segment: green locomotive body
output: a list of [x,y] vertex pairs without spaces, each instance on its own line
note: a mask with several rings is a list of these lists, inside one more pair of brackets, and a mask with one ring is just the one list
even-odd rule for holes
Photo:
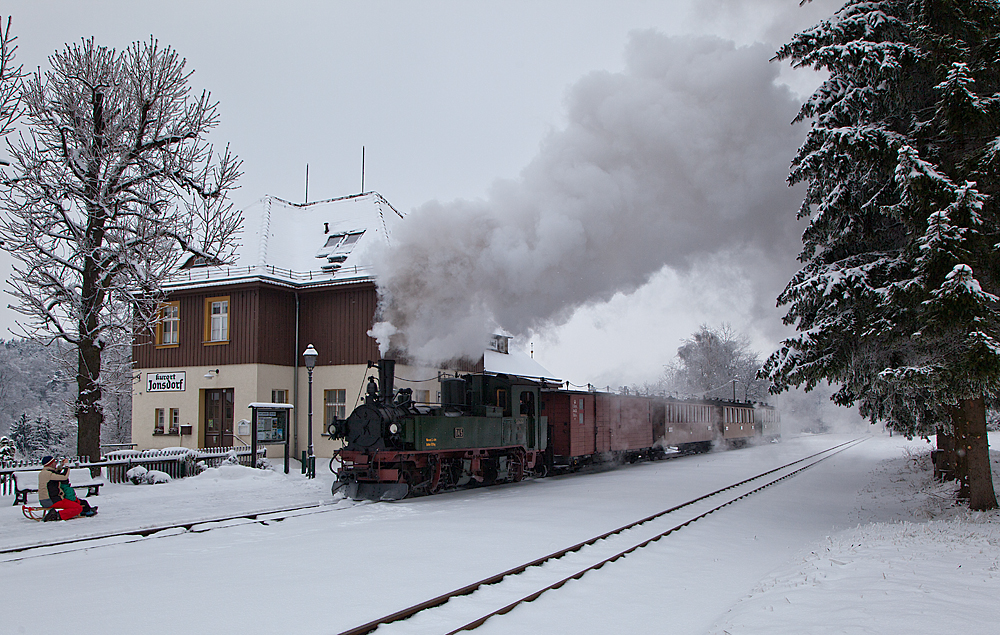
[[342,463],[335,488],[343,487],[347,495],[354,498],[397,499],[412,494],[432,493],[448,487],[480,483],[515,482],[544,466],[543,455],[547,446],[547,420],[541,414],[540,383],[516,376],[480,374],[441,378],[441,406],[428,407],[413,403],[408,389],[400,390],[392,399],[392,366],[383,360],[378,363],[381,387],[371,381],[365,404],[359,406],[346,421],[335,421],[330,432],[332,437],[345,439],[345,447],[338,453]]

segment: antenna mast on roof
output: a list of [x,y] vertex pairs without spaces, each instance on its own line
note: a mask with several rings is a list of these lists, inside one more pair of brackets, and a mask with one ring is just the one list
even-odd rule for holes
[[308,205],[308,195],[309,173],[309,165],[307,162],[305,172],[305,199],[304,203]]
[[362,157],[361,190],[362,195],[365,191],[364,187],[365,169],[365,148],[363,145],[362,150]]

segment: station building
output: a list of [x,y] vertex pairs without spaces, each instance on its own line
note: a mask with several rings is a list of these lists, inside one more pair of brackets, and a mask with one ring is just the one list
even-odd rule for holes
[[[155,332],[137,335],[133,349],[132,441],[141,449],[173,447],[205,448],[242,446],[250,443],[250,402],[293,403],[289,438],[293,457],[307,448],[308,376],[301,353],[312,343],[318,353],[312,384],[313,440],[316,456],[329,457],[340,444],[322,436],[333,416],[345,418],[362,399],[370,371],[367,361],[380,359],[376,341],[368,335],[377,313],[377,291],[372,264],[380,246],[388,246],[403,216],[376,191],[299,205],[268,195],[247,208],[235,262],[222,266],[193,257],[184,262],[164,289],[167,293]],[[433,368],[396,364],[396,386],[412,388],[416,402],[433,403],[440,401],[438,373],[482,370],[547,376],[547,372],[526,355],[509,352],[507,338],[497,337],[479,363],[453,368]],[[269,446],[269,457],[282,455],[284,446]]]

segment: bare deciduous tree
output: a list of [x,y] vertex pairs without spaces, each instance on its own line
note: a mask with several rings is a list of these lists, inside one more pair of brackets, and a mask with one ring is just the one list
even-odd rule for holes
[[12,159],[0,204],[8,217],[0,223],[0,237],[19,262],[10,282],[18,311],[27,318],[20,326],[26,336],[64,340],[76,347],[78,396],[74,406],[79,425],[78,454],[98,457],[103,416],[101,380],[102,356],[109,342],[126,340],[134,329],[148,329],[155,321],[163,283],[185,252],[217,262],[231,261],[241,217],[226,199],[240,175],[240,163],[228,150],[217,156],[205,137],[218,123],[217,105],[207,92],[192,96],[184,60],[170,47],[160,47],[156,40],[135,43],[122,52],[96,45],[92,39],[68,46],[48,58],[52,69],[26,77],[20,95],[27,133],[8,145]]
[[20,81],[22,77],[22,67],[15,64],[16,45],[14,44],[16,37],[11,34],[11,18],[7,17],[6,28],[0,18],[0,136],[4,136],[12,131],[14,124],[19,117],[22,109],[20,99]]
[[757,378],[761,365],[759,353],[751,350],[749,337],[738,332],[730,324],[724,324],[719,328],[715,329],[703,324],[678,350],[679,365],[667,370],[673,377],[673,383],[681,390],[709,397],[730,397],[746,400],[759,400],[766,394],[768,383]]

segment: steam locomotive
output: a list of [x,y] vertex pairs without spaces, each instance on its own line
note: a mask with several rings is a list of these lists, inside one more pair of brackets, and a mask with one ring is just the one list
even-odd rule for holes
[[559,385],[512,375],[473,373],[457,377],[441,377],[441,405],[431,406],[414,403],[411,389],[394,390],[394,359],[368,363],[378,369],[378,381],[370,377],[364,401],[344,420],[336,419],[328,425],[327,436],[345,441],[337,455],[341,463],[333,489],[353,499],[393,500],[467,486],[521,481],[527,475],[542,476],[554,471],[570,471],[595,462],[652,460],[677,452],[705,452],[714,446],[739,447],[759,439],[770,440],[780,437],[780,417],[773,407],[757,404],[712,400],[686,400],[607,393],[562,390]]

